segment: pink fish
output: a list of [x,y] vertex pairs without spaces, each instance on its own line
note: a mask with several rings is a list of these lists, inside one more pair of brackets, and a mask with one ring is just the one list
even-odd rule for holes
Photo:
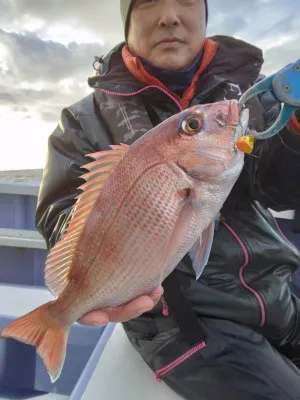
[[64,236],[48,254],[45,271],[46,284],[55,299],[16,319],[3,329],[1,337],[15,339],[35,346],[53,382],[60,376],[64,363],[69,332],[72,324],[85,314],[93,310],[123,304],[158,287],[188,252],[192,257],[196,280],[200,276],[209,256],[214,233],[214,222],[242,169],[244,161],[244,153],[237,148],[236,143],[243,134],[248,121],[247,110],[240,114],[236,100],[204,105],[198,105],[174,115],[148,132],[130,146],[124,144],[112,146],[112,150],[88,154],[95,160],[83,166],[88,172],[83,175],[85,182],[72,210],[70,223]]

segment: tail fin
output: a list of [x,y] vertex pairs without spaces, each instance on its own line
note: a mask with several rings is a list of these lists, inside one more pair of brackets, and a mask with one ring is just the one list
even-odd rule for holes
[[59,378],[65,359],[67,343],[70,328],[68,327],[60,325],[58,321],[53,320],[53,317],[49,315],[49,311],[50,303],[46,303],[27,314],[15,320],[6,326],[1,332],[0,337],[5,338],[11,338],[27,344],[34,345],[48,372],[52,383],[53,383]]

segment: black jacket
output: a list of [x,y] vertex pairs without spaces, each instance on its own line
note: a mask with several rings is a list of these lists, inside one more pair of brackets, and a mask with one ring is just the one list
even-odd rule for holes
[[[291,295],[288,284],[289,277],[298,267],[300,260],[298,251],[284,239],[267,207],[279,211],[300,208],[300,137],[286,129],[272,139],[256,142],[254,154],[246,156],[244,169],[222,210],[222,220],[217,228],[209,262],[200,279],[194,282],[189,256],[185,257],[176,269],[181,272],[183,288],[195,311],[200,315],[232,320],[259,329],[270,339],[280,341],[284,335],[297,329],[299,314],[299,301]],[[36,215],[36,225],[39,232],[44,236],[49,248],[53,246],[65,229],[68,216],[78,192],[77,187],[84,182],[79,176],[84,172],[80,167],[88,161],[84,155],[108,148],[109,144],[131,143],[151,128],[180,110],[174,101],[162,91],[154,87],[147,88],[130,74],[123,63],[120,52],[123,43],[112,50],[104,60],[101,74],[89,79],[89,85],[95,89],[93,93],[62,111],[60,123],[49,138],[48,157],[40,190]],[[250,44],[224,36],[212,37],[219,45],[216,55],[199,80],[196,93],[190,105],[240,97],[243,92],[259,79],[263,59],[261,51]],[[280,104],[268,93],[250,100],[247,105],[250,109],[250,127],[262,131],[274,121],[280,111]],[[135,321],[126,325],[133,335],[146,328]],[[161,311],[162,304],[160,303],[148,314],[154,316]]]

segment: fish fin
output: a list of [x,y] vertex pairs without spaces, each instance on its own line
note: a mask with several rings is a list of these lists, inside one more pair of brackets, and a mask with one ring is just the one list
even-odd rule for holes
[[69,334],[69,327],[62,326],[51,318],[48,313],[50,303],[46,303],[27,314],[18,318],[7,325],[2,331],[0,335],[1,338],[11,338],[27,344],[35,346],[36,350],[49,374],[52,383],[54,383],[59,377],[61,373],[65,359],[66,354],[67,342]]
[[211,251],[214,235],[214,229],[215,225],[214,220],[203,232],[200,238],[196,242],[190,251],[189,254],[192,260],[194,271],[195,269],[196,279],[198,280],[208,262]]
[[118,163],[123,155],[128,150],[130,146],[125,144],[109,146],[113,149],[89,154],[87,156],[96,160],[83,165],[82,168],[90,171],[80,176],[87,182],[80,187],[83,191],[76,198],[76,202],[73,207],[69,217],[68,226],[64,235],[50,251],[46,260],[45,273],[45,282],[49,290],[54,296],[58,296],[65,288],[69,282],[69,274],[72,267],[72,261],[77,244],[87,219],[104,184],[111,174],[114,168]]

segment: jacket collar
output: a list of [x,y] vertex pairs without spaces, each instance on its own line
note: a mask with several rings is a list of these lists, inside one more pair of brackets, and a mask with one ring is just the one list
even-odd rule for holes
[[[258,48],[246,42],[228,36],[218,35],[207,39],[206,43],[212,42],[216,43],[216,50],[207,64],[196,78],[195,87],[195,91],[205,96],[211,89],[225,81],[234,82],[242,86],[255,81],[259,74],[263,63],[262,51]],[[158,81],[154,77],[142,75],[138,72],[140,67],[136,65],[136,71],[132,70],[134,64],[141,61],[129,55],[128,54],[128,49],[125,42],[121,42],[110,51],[103,59],[103,63],[99,74],[88,79],[89,86],[94,89],[98,88],[107,90],[118,93],[126,94],[138,91],[151,82]],[[126,53],[128,58],[127,62],[124,62],[124,54],[126,59]]]

